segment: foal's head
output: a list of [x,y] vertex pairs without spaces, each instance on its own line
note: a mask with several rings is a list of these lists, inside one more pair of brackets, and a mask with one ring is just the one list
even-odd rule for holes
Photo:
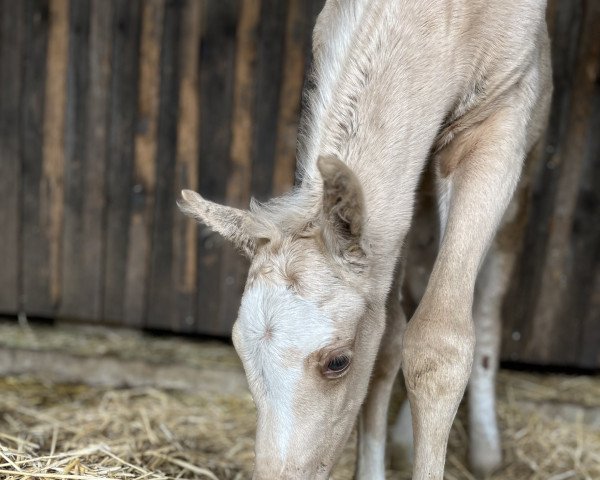
[[327,478],[347,439],[367,390],[370,375],[384,326],[384,302],[370,290],[370,269],[368,241],[365,237],[365,203],[359,181],[345,164],[333,157],[321,158],[317,162],[323,182],[312,199],[309,195],[301,205],[291,197],[278,203],[254,207],[250,212],[213,204],[192,191],[183,191],[180,209],[195,217],[231,241],[249,256],[251,264],[238,318],[233,328],[233,343],[243,363],[258,413],[255,479],[294,478]]

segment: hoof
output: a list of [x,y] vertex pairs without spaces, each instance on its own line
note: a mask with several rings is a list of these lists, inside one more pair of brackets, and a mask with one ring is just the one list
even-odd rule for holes
[[412,444],[406,444],[392,443],[390,447],[390,465],[393,470],[403,471],[406,470],[411,471],[413,466],[414,449]]
[[471,448],[470,455],[470,464],[471,470],[475,477],[480,480],[484,480],[490,477],[502,464],[502,456],[499,448],[481,448],[482,444],[476,449]]

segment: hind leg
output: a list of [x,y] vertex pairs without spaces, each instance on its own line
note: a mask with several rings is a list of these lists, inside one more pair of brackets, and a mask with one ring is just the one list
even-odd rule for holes
[[400,368],[401,362],[402,337],[406,324],[406,319],[400,303],[401,299],[400,286],[402,282],[402,273],[395,280],[387,302],[387,325],[381,343],[370,384],[369,391],[358,420],[358,453],[356,478],[360,480],[385,480],[385,457],[387,430],[387,415],[390,397],[396,376]]
[[484,478],[499,466],[502,458],[500,441],[495,408],[495,385],[499,359],[501,320],[501,305],[507,286],[512,268],[512,257],[498,252],[496,248],[492,248],[486,259],[477,282],[473,315],[476,338],[475,352],[469,386],[469,428],[470,432],[469,459],[472,471],[480,478]]
[[412,420],[409,401],[406,397],[402,403],[393,426],[392,426],[390,434],[391,460],[392,468],[398,470],[410,469],[413,465],[414,451]]

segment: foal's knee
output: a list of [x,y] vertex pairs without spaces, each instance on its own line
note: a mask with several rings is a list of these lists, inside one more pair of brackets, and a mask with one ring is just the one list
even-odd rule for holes
[[[448,317],[428,317],[418,316],[410,321],[406,332],[403,348],[403,368],[413,419],[415,446],[415,452],[413,478],[423,479],[428,478],[439,480],[443,479],[444,461],[449,432],[469,377],[474,347],[474,336],[472,324],[467,317],[461,321],[448,322]],[[447,321],[437,321],[443,318]]]
[[475,336],[472,322],[468,320],[449,324],[431,319],[425,319],[415,318],[409,323],[404,336],[403,351],[403,369],[407,389],[410,394],[419,395],[440,399],[447,396],[454,397],[458,395],[462,396],[470,375],[475,343]]

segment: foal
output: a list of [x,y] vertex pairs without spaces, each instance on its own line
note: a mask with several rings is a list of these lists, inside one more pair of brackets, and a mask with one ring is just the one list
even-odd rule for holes
[[[286,196],[261,205],[252,203],[249,212],[215,204],[190,191],[182,191],[181,209],[223,235],[252,260],[233,336],[234,345],[243,363],[258,415],[254,479],[328,479],[360,411],[357,479],[383,480],[387,406],[393,381],[402,364],[411,409],[414,434],[414,479],[442,479],[449,430],[470,376],[476,343],[472,311],[477,274],[518,182],[524,158],[541,132],[551,92],[544,0],[487,1],[481,0],[329,0],[318,18],[313,37],[314,70],[307,90],[298,153],[300,186]],[[400,251],[411,223],[416,186],[428,159],[435,163],[442,239],[425,294],[408,326],[399,304]],[[500,462],[493,408],[493,383],[473,399],[484,404],[471,417],[485,438],[471,454],[476,467],[485,474]],[[497,340],[480,344],[488,350],[484,371],[496,368]],[[476,382],[493,378],[485,373],[472,378]]]

